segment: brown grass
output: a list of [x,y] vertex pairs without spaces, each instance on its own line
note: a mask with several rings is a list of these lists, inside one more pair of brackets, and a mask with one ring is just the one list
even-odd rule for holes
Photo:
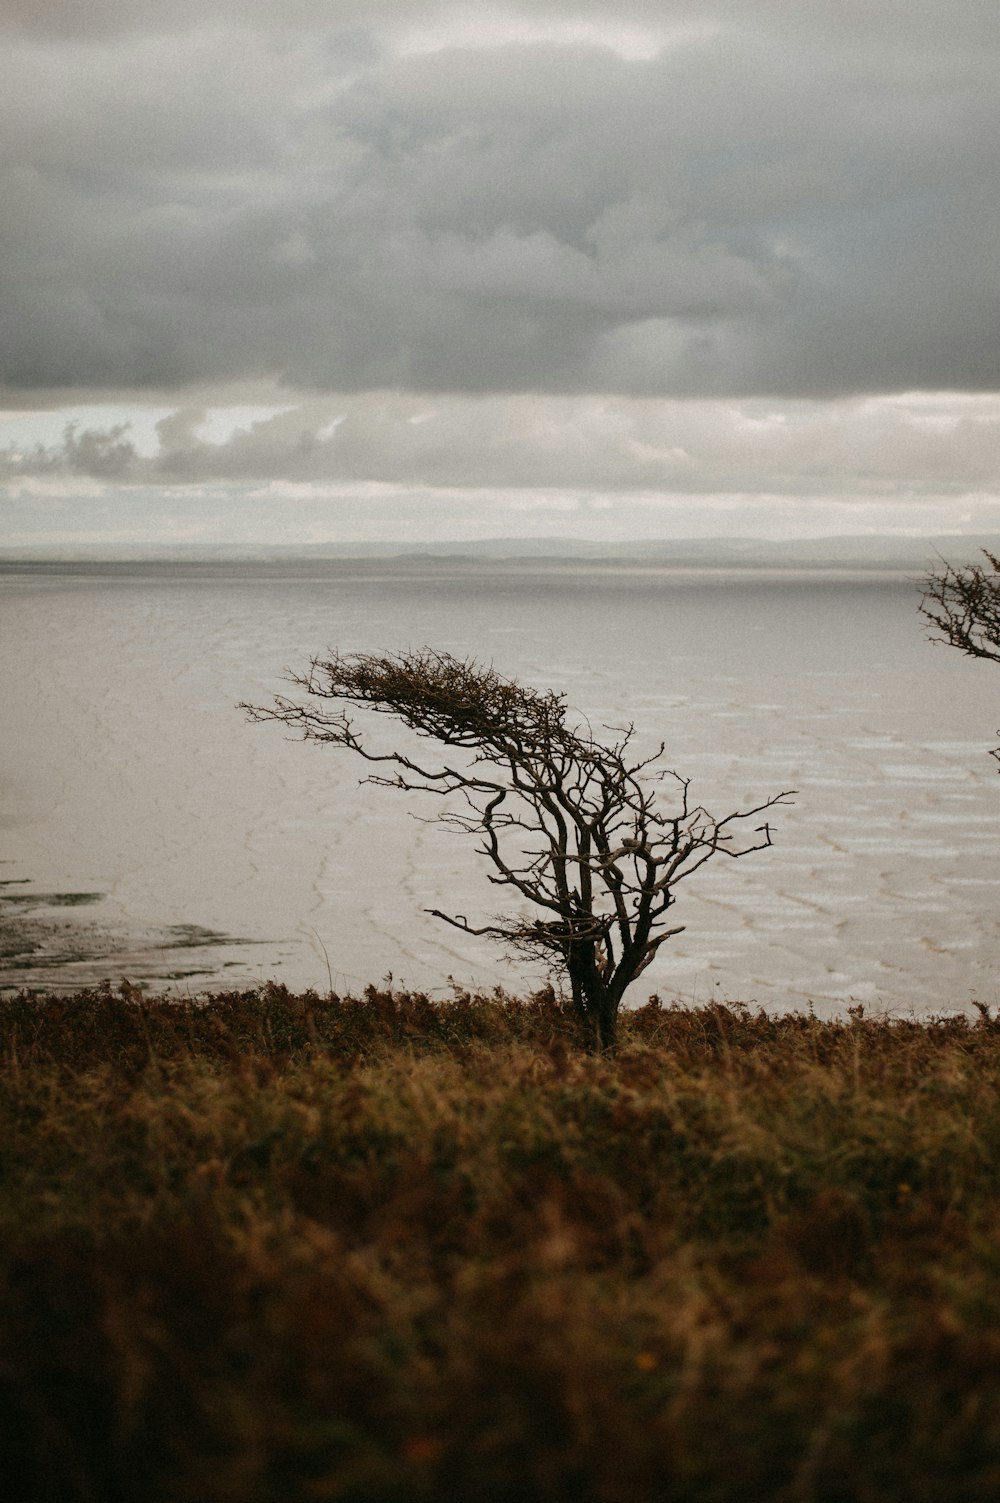
[[188,1004],[144,1000],[133,990],[1,1002],[0,1427],[10,1499],[90,1503],[285,1503],[324,1498],[360,1503],[655,1502],[952,1503],[1000,1497],[1000,1030],[990,1018],[918,1023],[763,1016],[738,1007],[644,1008],[624,1018],[618,1055],[598,1059],[575,1048],[571,1021],[553,998],[459,997],[447,1004],[370,989],[361,1000],[295,997],[275,987]]

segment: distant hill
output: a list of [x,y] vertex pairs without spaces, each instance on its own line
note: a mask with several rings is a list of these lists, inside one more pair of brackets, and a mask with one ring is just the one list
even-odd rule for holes
[[1000,553],[1000,536],[955,534],[924,537],[885,535],[834,536],[816,539],[704,538],[601,541],[557,537],[378,542],[330,542],[318,544],[266,545],[59,545],[0,548],[0,563],[51,562],[278,562],[332,560],[370,560],[446,558],[502,562],[507,561],[623,562],[682,568],[844,568],[922,571],[944,558],[956,564],[974,558],[982,547]]

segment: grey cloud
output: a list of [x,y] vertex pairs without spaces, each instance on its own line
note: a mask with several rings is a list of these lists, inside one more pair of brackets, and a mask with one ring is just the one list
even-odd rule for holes
[[[12,40],[0,59],[0,130],[7,145],[0,244],[0,379],[10,387],[181,387],[189,383],[280,378],[293,388],[343,390],[611,392],[666,396],[815,395],[922,388],[995,389],[1000,309],[994,266],[1000,219],[996,4],[844,4],[509,5],[512,16],[693,29],[687,38],[640,62],[582,43],[464,47],[398,56],[392,40],[412,24],[412,6],[372,5],[358,30],[357,7],[301,2],[286,9],[231,0],[205,25],[194,5],[15,5]],[[487,12],[470,2],[426,11],[441,24]]]
[[72,425],[67,428],[64,438],[63,448],[64,462],[70,470],[95,478],[117,480],[125,477],[135,462],[135,449],[128,436],[128,424],[118,424],[106,430],[85,430],[81,433]]
[[81,432],[76,424],[68,424],[64,431],[62,443],[56,447],[34,446],[25,452],[13,445],[0,451],[0,479],[15,479],[28,476],[78,475],[101,480],[125,480],[136,465],[137,455],[126,424],[115,424],[107,429],[86,429]]
[[106,430],[68,428],[59,447],[0,451],[0,479],[8,481],[78,475],[145,486],[284,480],[322,486],[371,483],[471,490],[560,488],[612,493],[810,495],[881,497],[954,496],[992,492],[1000,460],[1000,398],[945,396],[786,403],[778,410],[766,402],[676,401],[520,396],[417,398],[382,391],[292,405],[213,444],[198,436],[208,413],[201,407],[180,408],[157,424],[158,452],[140,456],[122,424]]
[[[226,24],[247,28],[291,31],[321,27],[358,28],[359,8],[356,0],[283,0],[279,7],[270,0],[214,0],[209,10],[201,0],[43,0],[6,0],[0,24],[14,34],[45,38],[112,38],[137,34],[172,35],[198,26]],[[408,0],[366,0],[363,13],[365,27],[390,27],[402,19]],[[422,8],[427,17],[451,8],[451,0],[426,0]]]
[[[911,46],[920,42],[937,47],[944,35],[953,43],[964,40],[978,46],[991,13],[984,0],[950,0],[945,15],[938,0],[835,0],[650,0],[620,0],[612,7],[604,0],[429,0],[422,0],[418,20],[422,27],[457,18],[465,22],[466,32],[506,17],[524,22],[613,23],[647,27],[652,34],[668,35],[678,27],[749,26],[795,34],[843,36],[845,32],[867,47],[880,42],[897,50],[903,34]],[[45,37],[110,36],[145,31],[173,33],[207,21],[204,0],[44,0],[5,0],[0,25],[18,33]],[[394,33],[414,31],[413,0],[367,0],[362,10],[355,0],[286,0],[278,7],[270,0],[213,0],[208,21],[283,29],[358,26]]]

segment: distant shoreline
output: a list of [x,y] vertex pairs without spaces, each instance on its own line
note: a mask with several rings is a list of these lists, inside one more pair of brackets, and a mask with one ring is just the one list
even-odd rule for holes
[[923,537],[845,535],[814,539],[698,538],[597,541],[568,538],[510,538],[374,542],[329,542],[317,544],[221,544],[161,545],[141,543],[113,544],[30,544],[0,548],[0,568],[72,566],[173,565],[257,565],[280,566],[362,563],[477,565],[512,567],[635,567],[647,571],[655,569],[780,570],[924,571],[946,556],[959,563],[976,555],[982,547],[1000,552],[1000,536],[955,534]]

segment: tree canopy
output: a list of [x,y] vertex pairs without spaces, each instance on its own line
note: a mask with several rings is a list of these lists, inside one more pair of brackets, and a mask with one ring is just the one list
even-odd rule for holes
[[[1000,558],[985,549],[981,551],[987,563],[959,567],[943,562],[941,568],[925,576],[920,612],[933,630],[933,639],[953,646],[971,657],[1000,662]],[[1000,747],[993,749],[990,754],[1000,762]]]
[[986,550],[981,550],[989,568],[976,563],[959,568],[944,562],[940,570],[929,573],[924,580],[924,592],[920,608],[922,614],[944,641],[971,656],[1000,662],[1000,559]]

